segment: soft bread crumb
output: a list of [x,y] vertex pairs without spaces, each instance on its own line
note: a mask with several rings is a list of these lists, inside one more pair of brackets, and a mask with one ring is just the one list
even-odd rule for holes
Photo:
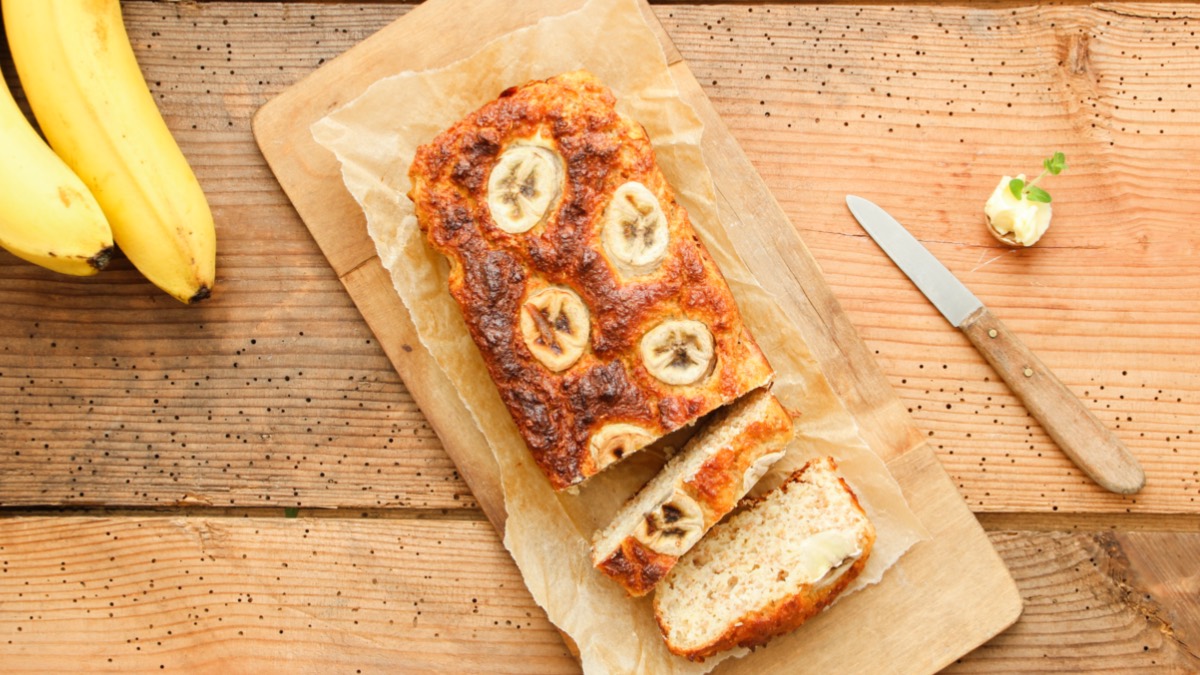
[[853,495],[836,474],[836,465],[830,457],[812,461],[778,488],[714,528],[680,560],[657,589],[654,602],[656,615],[671,651],[697,659],[737,645],[753,646],[794,628],[833,599],[864,564],[874,540],[874,530]]

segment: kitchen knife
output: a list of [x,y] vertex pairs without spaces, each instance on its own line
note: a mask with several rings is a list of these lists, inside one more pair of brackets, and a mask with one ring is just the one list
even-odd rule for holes
[[1013,334],[968,289],[897,221],[875,203],[850,194],[846,199],[850,210],[859,223],[883,250],[926,296],[952,325],[960,329],[1003,379],[1069,458],[1101,486],[1114,493],[1129,494],[1138,492],[1145,483],[1144,472],[1126,446],[1090,412],[1024,344]]

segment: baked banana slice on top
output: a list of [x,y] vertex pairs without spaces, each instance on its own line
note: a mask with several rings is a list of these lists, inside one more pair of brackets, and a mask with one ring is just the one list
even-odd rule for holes
[[509,89],[420,148],[410,170],[412,200],[421,228],[431,246],[450,261],[449,286],[500,395],[536,461],[556,490],[575,485],[614,462],[770,381],[773,371],[744,326],[731,292],[659,169],[648,135],[640,125],[616,112],[614,95],[587,72],[575,72]]

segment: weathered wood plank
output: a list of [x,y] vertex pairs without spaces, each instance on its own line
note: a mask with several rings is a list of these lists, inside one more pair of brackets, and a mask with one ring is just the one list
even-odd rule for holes
[[1125,672],[1145,668],[1174,673],[1192,673],[1200,669],[1200,615],[1195,604],[1198,590],[1194,563],[1200,556],[1200,535],[1193,533],[1048,533],[1010,532],[990,535],[1021,587],[1026,609],[1018,623],[953,666],[947,672],[1039,672],[1056,671],[1091,672]]
[[[837,296],[975,510],[1195,512],[1200,492],[1197,396],[1200,372],[1192,335],[1199,320],[1200,276],[1189,262],[1199,238],[1189,220],[1197,207],[1188,158],[1200,151],[1200,93],[1183,74],[1200,65],[1194,4],[1042,6],[657,6],[666,29],[821,264]],[[277,187],[250,138],[249,117],[260,104],[407,10],[394,4],[130,3],[124,5],[138,54],[162,108],[214,204],[219,229],[219,295],[201,308],[177,307],[122,262],[93,280],[61,279],[0,253],[0,504],[166,504],[187,498],[219,505],[460,507],[471,499],[331,270]],[[1138,497],[1118,498],[1100,492],[1072,467],[981,360],[857,230],[840,204],[850,190],[878,200],[910,226],[1126,441],[1146,466],[1150,484]],[[1072,168],[1049,183],[1058,211],[1050,235],[1032,251],[1005,252],[985,237],[975,214],[1000,172],[1035,168],[1042,153],[1066,149]]]
[[529,596],[516,569],[488,522],[253,518],[162,518],[24,518],[0,520],[0,649],[6,672],[72,672],[84,670],[227,672],[274,672],[284,667],[303,672],[571,672],[577,668],[558,635]]
[[[336,669],[546,673],[573,672],[576,667],[556,633],[522,587],[521,578],[487,522],[335,519],[136,517],[117,518],[27,517],[0,519],[0,647],[7,672],[91,669],[219,671],[234,665],[243,672],[288,668],[317,673]],[[1015,626],[960,661],[952,671],[983,672],[1159,668],[1172,673],[1200,668],[1200,618],[1197,614],[1194,561],[1200,554],[1200,533],[995,532],[989,535],[1021,586],[1026,613]]]
[[[1195,6],[1072,4],[1052,7],[999,4],[958,8],[939,6],[663,7],[659,13],[683,55],[822,265],[836,294],[974,510],[1194,511],[1200,503],[1200,441],[1197,437],[1200,366],[1193,339],[1200,313],[1186,298],[1200,297],[1200,271],[1186,261],[1200,242],[1191,223],[1198,195],[1187,187],[1200,144],[1200,93],[1181,73],[1200,64]],[[964,338],[953,330],[853,222],[843,204],[846,193],[863,194],[890,209],[987,303],[1137,453],[1151,477],[1144,493],[1128,499],[1105,494],[1069,463]],[[1001,174],[1037,170],[1040,158],[1059,148],[1067,152],[1071,169],[1046,183],[1056,197],[1052,231],[1033,250],[1013,251],[999,246],[982,227],[981,207]]]

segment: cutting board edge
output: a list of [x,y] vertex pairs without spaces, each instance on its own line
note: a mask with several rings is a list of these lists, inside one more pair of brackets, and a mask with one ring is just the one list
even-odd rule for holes
[[[949,650],[938,663],[931,663],[934,671],[939,671],[1011,627],[1020,619],[1024,610],[1024,599],[1012,574],[995,548],[987,538],[987,533],[957,491],[948,473],[930,444],[923,440],[903,455],[887,463],[891,471],[905,463],[919,462],[925,464],[920,473],[924,481],[935,481],[943,483],[942,492],[953,492],[956,497],[953,509],[958,509],[961,522],[956,528],[961,531],[958,536],[968,536],[985,541],[986,545],[975,545],[974,550],[987,557],[989,566],[993,572],[992,580],[1001,586],[991,598],[994,602],[988,614],[992,622],[962,643],[970,646],[955,653]],[[953,536],[947,532],[933,540],[949,540]],[[907,489],[908,480],[901,484]],[[928,520],[922,516],[922,521],[928,524]],[[906,498],[910,492],[905,488]]]

